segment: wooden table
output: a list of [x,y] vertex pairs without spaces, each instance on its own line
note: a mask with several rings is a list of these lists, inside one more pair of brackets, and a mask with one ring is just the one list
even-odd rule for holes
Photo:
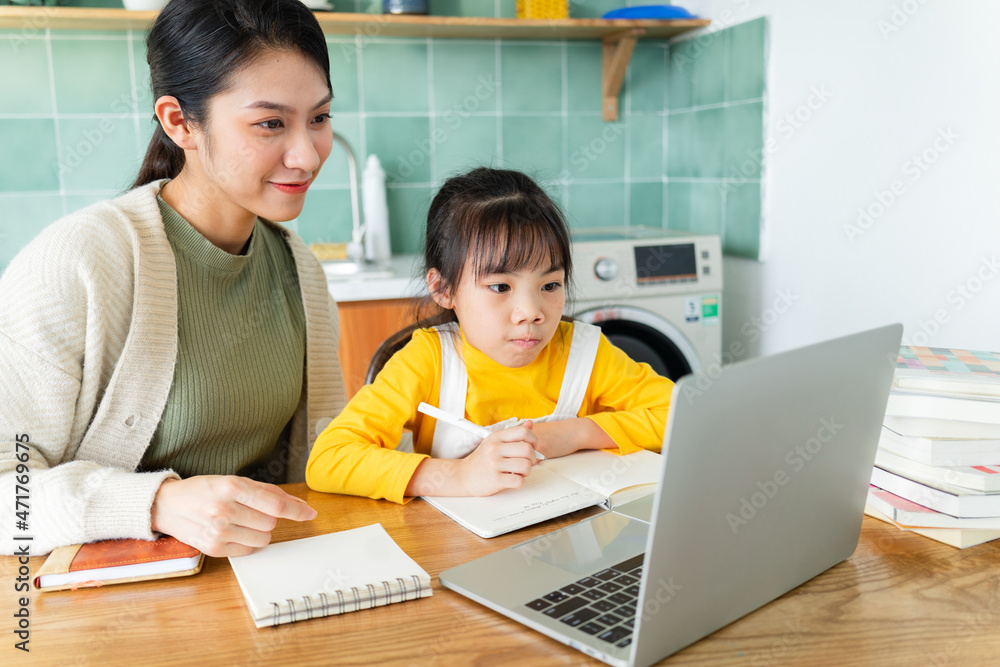
[[[439,586],[435,575],[452,566],[583,518],[595,509],[490,540],[480,539],[418,500],[403,508],[392,503],[311,492],[303,485],[287,485],[289,491],[305,499],[319,511],[319,518],[304,525],[282,520],[273,535],[276,542],[380,522],[400,546],[435,578],[433,598],[260,630],[254,627],[227,559],[207,559],[199,576],[74,591],[30,594],[30,654],[15,649],[16,571],[16,558],[0,556],[0,665],[331,665],[557,665],[602,664]],[[866,517],[859,546],[851,558],[753,613],[665,660],[668,665],[983,665],[1000,663],[1000,540],[961,551]],[[32,574],[40,567],[43,558],[33,558]]]

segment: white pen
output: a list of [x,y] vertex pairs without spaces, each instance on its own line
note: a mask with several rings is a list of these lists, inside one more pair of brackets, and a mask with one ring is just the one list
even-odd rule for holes
[[[487,429],[467,420],[463,418],[454,416],[424,402],[421,402],[418,406],[418,411],[440,421],[456,427],[483,438],[487,437],[492,432]],[[538,460],[545,460],[545,456],[535,450],[535,455]]]

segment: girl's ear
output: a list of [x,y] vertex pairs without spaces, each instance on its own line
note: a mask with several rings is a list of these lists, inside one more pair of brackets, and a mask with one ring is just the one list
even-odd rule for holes
[[176,145],[185,150],[196,150],[197,147],[190,124],[185,117],[177,99],[172,96],[161,96],[155,103],[154,110],[164,132]]
[[436,303],[441,307],[445,309],[449,309],[453,308],[453,301],[451,297],[444,288],[444,281],[439,271],[435,267],[428,270],[426,278],[429,293]]

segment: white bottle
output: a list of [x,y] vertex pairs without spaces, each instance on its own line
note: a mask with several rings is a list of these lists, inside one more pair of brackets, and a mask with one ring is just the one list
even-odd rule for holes
[[362,202],[366,230],[364,239],[366,259],[381,264],[388,263],[391,254],[389,230],[389,220],[384,171],[377,156],[373,154],[368,156],[362,175]]

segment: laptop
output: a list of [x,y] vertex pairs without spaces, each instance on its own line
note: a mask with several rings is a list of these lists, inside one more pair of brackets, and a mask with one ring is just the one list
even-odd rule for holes
[[766,357],[739,362],[710,373],[685,376],[674,386],[663,446],[663,465],[656,493],[516,546],[509,547],[440,573],[442,585],[546,635],[611,665],[646,667],[751,612],[849,557],[857,546],[876,448],[903,328],[895,324]]

